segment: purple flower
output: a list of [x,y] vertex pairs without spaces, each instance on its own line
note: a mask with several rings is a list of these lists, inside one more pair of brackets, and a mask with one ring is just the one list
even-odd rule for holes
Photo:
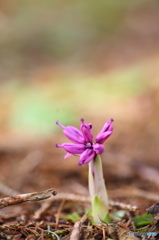
[[56,147],[63,148],[64,148],[67,153],[64,158],[67,158],[73,155],[77,154],[81,154],[79,160],[79,166],[86,163],[90,162],[96,155],[97,154],[102,154],[104,150],[104,148],[103,144],[108,137],[112,134],[113,130],[113,126],[111,125],[114,119],[110,119],[112,120],[106,122],[103,127],[99,134],[96,137],[96,141],[97,142],[93,143],[93,136],[91,132],[92,127],[92,123],[86,124],[88,123],[84,123],[84,119],[80,119],[82,123],[80,127],[81,131],[74,127],[70,126],[65,127],[57,121],[56,124],[63,128],[63,131],[67,138],[73,142],[74,143],[64,143],[61,145],[56,144]]

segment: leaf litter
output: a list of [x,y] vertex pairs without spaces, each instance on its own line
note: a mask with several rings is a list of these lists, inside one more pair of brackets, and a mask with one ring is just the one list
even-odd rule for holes
[[[109,224],[101,221],[101,225],[92,225],[90,220],[87,214],[84,214],[84,207],[83,210],[83,215],[76,212],[70,213],[69,215],[65,213],[66,217],[60,217],[62,210],[66,201],[72,201],[71,205],[69,205],[70,212],[73,205],[80,201],[80,195],[65,194],[65,201],[63,200],[59,201],[61,199],[53,188],[39,193],[37,192],[27,194],[23,194],[0,199],[1,208],[4,208],[14,204],[18,205],[23,202],[28,201],[32,202],[37,201],[44,200],[42,203],[40,208],[32,215],[29,211],[22,214],[16,215],[16,214],[6,218],[2,215],[1,218],[0,235],[0,239],[65,239],[76,240],[81,239],[85,240],[105,239],[110,238],[116,240],[134,240],[139,238],[134,236],[130,236],[130,232],[139,231],[144,230],[143,226],[147,225],[147,230],[158,232],[159,230],[159,206],[158,202],[146,210],[147,212],[152,214],[155,216],[144,214],[140,216],[136,216],[137,207],[129,205],[129,211],[128,209],[128,205],[124,204],[116,204],[116,202],[110,201],[111,214],[113,223]],[[123,207],[127,210],[116,210]],[[39,215],[36,213],[41,210]],[[58,201],[61,204],[56,205]],[[66,208],[68,213],[68,205]],[[91,201],[88,198],[87,202]],[[80,205],[82,206],[82,200]],[[54,213],[52,208],[52,207],[54,208]],[[141,239],[147,239],[146,237]]]
[[[153,213],[152,210],[147,211],[151,214],[146,215],[146,210],[158,200],[159,196],[157,193],[159,185],[157,179],[157,170],[154,163],[151,167],[148,163],[145,170],[144,162],[140,162],[140,166],[138,160],[127,159],[122,155],[118,154],[121,162],[121,167],[127,165],[130,177],[126,180],[124,175],[120,176],[122,171],[117,169],[114,177],[114,169],[120,165],[112,160],[112,153],[108,146],[107,152],[108,160],[106,164],[107,168],[105,174],[109,195],[111,200],[109,200],[110,215],[112,223],[108,224],[101,222],[101,225],[92,225],[90,219],[84,214],[90,207],[90,200],[87,193],[81,188],[72,190],[71,187],[75,181],[80,182],[81,186],[85,186],[87,180],[85,167],[81,174],[72,166],[74,159],[67,162],[66,166],[64,162],[59,163],[59,158],[63,157],[57,153],[56,149],[50,150],[54,144],[51,139],[45,143],[23,148],[15,148],[0,149],[1,163],[1,172],[3,173],[0,177],[0,197],[4,198],[18,195],[22,192],[25,196],[26,192],[35,193],[35,188],[38,193],[45,189],[53,188],[57,189],[58,194],[42,201],[20,203],[0,209],[0,239],[42,239],[87,240],[106,239],[108,238],[116,240],[143,239],[150,239],[150,237],[142,236],[129,236],[130,232],[158,232],[159,222],[157,212]],[[151,236],[151,239],[158,239],[158,236]],[[156,174],[152,174],[152,169],[156,170]],[[114,150],[114,157],[117,151]],[[15,146],[17,142],[13,141]]]

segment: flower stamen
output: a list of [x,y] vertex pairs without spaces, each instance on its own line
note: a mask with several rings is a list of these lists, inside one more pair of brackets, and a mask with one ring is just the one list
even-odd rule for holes
[[60,123],[58,122],[60,121],[56,121],[56,124],[62,128],[65,129],[65,127]]

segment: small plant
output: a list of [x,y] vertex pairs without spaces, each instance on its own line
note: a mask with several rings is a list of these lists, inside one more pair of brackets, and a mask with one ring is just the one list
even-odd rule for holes
[[80,166],[87,163],[89,164],[89,172],[88,177],[90,197],[91,197],[92,211],[93,223],[99,224],[102,221],[100,220],[108,222],[109,221],[108,208],[108,197],[104,180],[103,175],[102,163],[101,161],[100,154],[102,154],[104,150],[104,146],[103,144],[109,137],[113,131],[113,127],[112,125],[113,119],[105,123],[102,129],[95,139],[95,144],[93,141],[93,136],[91,131],[92,127],[91,123],[88,124],[84,122],[84,119],[80,119],[82,123],[80,127],[81,131],[74,127],[70,126],[65,127],[57,121],[56,124],[63,128],[63,131],[66,137],[74,143],[64,143],[61,145],[56,144],[56,147],[60,148],[64,148],[67,153],[64,158],[67,158],[73,155],[80,154],[79,161],[78,165]]

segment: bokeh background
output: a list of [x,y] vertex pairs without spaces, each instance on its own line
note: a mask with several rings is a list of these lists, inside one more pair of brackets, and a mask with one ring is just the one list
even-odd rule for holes
[[[55,143],[62,143],[67,141],[59,127],[54,123],[58,120],[65,125],[72,125],[79,127],[79,120],[83,117],[85,121],[93,123],[93,130],[96,135],[105,122],[111,118],[114,118],[114,134],[105,142],[106,150],[102,157],[105,176],[109,190],[127,187],[134,185],[143,189],[152,188],[159,179],[159,150],[158,146],[159,138],[159,79],[159,2],[155,0],[122,0],[118,1],[104,0],[97,1],[93,0],[82,1],[64,0],[30,0],[0,0],[0,140],[0,161],[1,169],[0,180],[1,184],[0,191],[2,195],[9,195],[6,189],[22,192],[43,190],[50,187],[55,187],[64,191],[76,191],[82,194],[87,190],[83,187],[87,185],[87,166],[77,167],[78,157],[72,157],[66,160],[63,159],[65,152],[61,149],[55,149]],[[149,186],[149,181],[154,183]]]

